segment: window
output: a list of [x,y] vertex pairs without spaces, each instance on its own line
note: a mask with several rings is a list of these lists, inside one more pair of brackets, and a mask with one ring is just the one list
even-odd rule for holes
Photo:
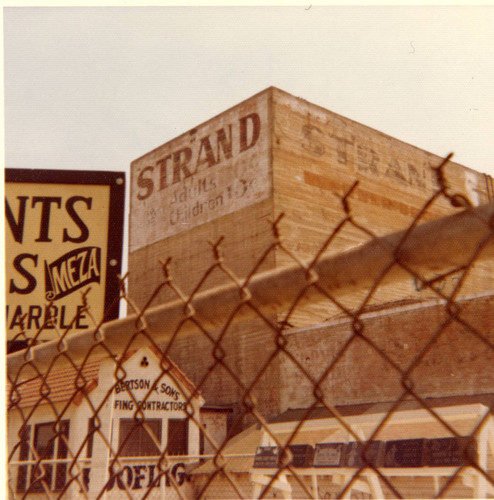
[[90,417],[88,421],[87,436],[87,442],[86,455],[87,459],[92,457],[93,448],[94,434],[96,430],[95,419],[95,417]]
[[161,433],[162,419],[147,419],[142,424],[134,419],[121,419],[119,433],[119,456],[128,457],[151,456],[158,456],[162,454],[157,443],[161,444]]
[[188,455],[188,419],[169,419],[168,422],[167,445],[167,455]]
[[[19,434],[20,435],[19,456],[19,460],[22,461],[28,460],[29,458],[31,430],[31,426],[28,425],[22,428]],[[18,467],[16,490],[18,492],[25,492],[27,487],[26,483],[28,476],[28,465],[22,465]]]
[[[95,421],[95,417],[90,417],[88,421],[87,435],[86,456],[88,458],[92,458],[93,450],[94,432],[95,434],[96,428]],[[89,488],[90,474],[90,467],[85,467],[83,470],[83,475],[82,480],[86,492]]]
[[203,423],[201,428],[200,429],[200,435],[199,454],[202,455],[203,455],[205,450],[205,432],[207,428],[207,424]]
[[41,463],[33,465],[19,466],[17,478],[17,492],[44,492],[46,488],[50,491],[62,491],[66,483],[67,463],[44,463],[43,460],[58,459],[62,460],[67,458],[67,443],[69,432],[69,422],[67,421],[43,423],[34,425],[33,437],[31,431],[31,426],[26,426],[21,433],[21,441],[19,451],[19,460],[41,460]]

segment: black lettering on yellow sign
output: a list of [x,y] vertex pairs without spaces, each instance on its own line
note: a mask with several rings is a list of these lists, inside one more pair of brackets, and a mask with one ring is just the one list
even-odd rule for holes
[[6,322],[8,334],[7,340],[9,352],[22,348],[21,343],[35,336],[38,343],[58,336],[53,330],[82,330],[90,327],[89,317],[108,320],[118,318],[118,308],[112,306],[119,296],[125,191],[125,174],[116,172],[27,169],[6,169],[4,202],[5,214],[5,281],[7,313]]
[[[17,285],[13,279],[10,280],[9,289],[9,293],[15,293],[24,295],[29,294],[36,288],[37,282],[35,278],[25,266],[29,265],[36,267],[38,262],[38,255],[35,255],[27,253],[23,253],[16,256],[13,262],[13,268],[27,281],[24,287]],[[31,261],[31,263],[24,263],[25,260]]]
[[[92,198],[87,198],[80,196],[74,196],[67,199],[64,208],[66,212],[77,227],[79,234],[71,232],[71,228],[63,228],[61,241],[63,242],[84,243],[89,237],[89,230],[80,215],[76,210],[76,206],[85,205],[86,210],[91,210],[92,204]],[[36,211],[41,211],[39,218],[39,226],[38,237],[34,240],[37,242],[49,242],[53,241],[50,234],[50,226],[52,218],[52,208],[57,209],[61,209],[62,203],[62,197],[34,196],[31,201],[30,207]],[[17,196],[17,208],[15,216],[7,198],[5,200],[5,209],[7,222],[15,241],[22,244],[24,239],[24,230],[29,197],[25,196]]]
[[[101,249],[97,247],[85,247],[68,252],[51,263],[45,262],[45,295],[47,300],[52,301],[62,298],[92,282],[100,283],[101,273]],[[38,264],[38,255],[23,253],[15,257],[13,261],[13,267],[25,281],[20,283],[11,277],[9,284],[9,293],[27,295],[34,291],[37,285],[37,281],[33,273]]]
[[22,330],[24,329],[48,330],[57,328],[62,329],[71,328],[82,329],[89,328],[88,318],[84,306],[80,305],[73,307],[66,305],[59,306],[51,305],[39,306],[41,305],[32,305],[26,306],[18,305],[14,307],[6,305],[6,314],[8,329],[11,330],[18,328]]
[[[92,210],[92,197],[75,196],[69,197],[63,205],[62,197],[52,196],[16,196],[16,205],[11,199],[12,205],[5,197],[5,210],[7,225],[15,242],[23,245],[27,236],[25,231],[26,223],[35,221],[37,229],[32,235],[35,243],[51,243],[56,236],[63,243],[82,243],[88,240],[90,233],[88,228],[81,215],[81,210]],[[50,264],[45,261],[45,293],[47,300],[56,300],[92,282],[100,282],[101,270],[101,249],[97,247],[84,247],[67,253]],[[9,280],[8,289],[9,294],[29,295],[36,289],[38,284],[35,271],[39,264],[39,255],[25,252],[19,254],[12,259],[12,268],[19,274]],[[63,209],[73,223],[59,229],[60,233],[55,236],[52,223],[54,216],[54,212]]]

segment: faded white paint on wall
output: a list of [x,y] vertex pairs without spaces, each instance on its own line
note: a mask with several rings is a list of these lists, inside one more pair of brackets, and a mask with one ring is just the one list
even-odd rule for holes
[[242,103],[134,161],[131,166],[131,197],[129,246],[131,252],[243,208],[267,198],[271,191],[271,180],[269,165],[268,93],[264,92]]

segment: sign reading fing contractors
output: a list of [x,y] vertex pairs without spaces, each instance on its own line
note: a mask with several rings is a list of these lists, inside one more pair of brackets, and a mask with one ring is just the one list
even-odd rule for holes
[[131,199],[129,247],[131,252],[268,198],[271,188],[268,157],[267,95],[263,94],[243,103],[134,161],[131,166]]
[[[6,311],[8,341],[24,341],[28,338],[50,340],[69,330],[71,333],[95,326],[90,316],[99,322],[107,312],[106,319],[118,318],[118,307],[110,309],[119,292],[118,274],[120,274],[123,236],[124,174],[115,172],[87,172],[48,170],[6,169],[5,196],[6,286],[7,303]],[[82,294],[87,302],[85,307]]]
[[[186,405],[185,399],[178,389],[172,386],[170,382],[164,382],[156,383],[149,379],[139,378],[122,380],[116,384],[114,390],[115,398],[113,404],[114,410],[127,411],[133,411],[137,409],[155,411],[165,412],[172,411],[186,411]],[[147,397],[152,386],[153,392]]]

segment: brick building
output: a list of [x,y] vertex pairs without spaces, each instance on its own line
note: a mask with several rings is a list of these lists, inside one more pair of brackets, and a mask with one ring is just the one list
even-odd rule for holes
[[[112,323],[119,336],[104,338],[106,353],[100,360],[87,360],[79,373],[70,363],[62,369],[48,367],[45,378],[14,379],[9,402],[9,483],[11,495],[37,497],[48,491],[79,497],[123,498],[130,492],[156,498],[192,497],[231,498],[241,489],[245,497],[332,497],[344,491],[359,498],[404,496],[429,497],[438,493],[448,478],[455,480],[449,496],[493,496],[494,444],[494,269],[492,260],[474,258],[472,264],[438,276],[412,273],[401,281],[356,291],[333,302],[326,296],[287,307],[229,322],[218,321],[218,328],[201,329],[201,312],[186,319],[187,308],[180,299],[173,304],[176,315],[166,324],[151,314]],[[296,260],[309,262],[318,254],[340,255],[373,239],[462,210],[451,198],[476,206],[494,202],[492,178],[456,164],[448,162],[441,182],[435,169],[442,159],[274,88],[270,88],[132,162],[128,301],[142,310],[177,299],[171,287],[163,286],[162,262],[174,258],[168,268],[185,301],[192,292],[208,290],[260,272],[284,269]],[[118,364],[107,348],[131,331],[137,341],[142,323],[146,335],[176,332],[170,345],[146,347],[124,353]],[[225,266],[232,274],[210,267],[219,261],[208,243],[221,240]],[[285,216],[278,225],[283,245],[278,245],[271,222],[282,212]],[[353,222],[339,226],[347,215],[341,198],[351,191],[348,201]],[[365,446],[376,451],[369,468],[363,461]],[[158,474],[164,457],[167,463],[165,475]],[[293,456],[282,466],[286,447]]]
[[[302,260],[311,260],[344,216],[341,199],[358,180],[349,202],[354,220],[377,236],[408,228],[439,187],[435,169],[443,159],[274,88],[269,88],[132,162],[131,169],[131,193],[129,259],[129,295],[142,308],[163,279],[158,262],[172,256],[171,271],[178,285],[187,294],[192,292],[214,260],[207,241],[215,242],[223,236],[222,250],[227,264],[240,278],[248,275],[274,240],[269,220],[286,213],[279,227],[286,248]],[[483,347],[493,340],[493,263],[483,263],[471,269],[457,296],[465,306],[462,312],[487,337],[483,340],[454,320],[443,329],[446,308],[435,293],[411,277],[408,281],[377,288],[361,317],[364,329],[398,366],[405,366],[435,333],[443,351],[430,352],[412,374],[423,397],[492,393],[492,351]],[[302,407],[314,403],[311,377],[319,376],[352,330],[352,321],[341,316],[341,309],[326,300],[295,308],[286,331],[287,349],[299,362],[303,371],[284,353],[272,360],[252,392],[263,415],[277,415],[294,403]],[[243,394],[276,347],[273,331],[259,318],[232,325],[223,337],[224,362],[239,378],[242,384],[235,383],[227,370],[217,365],[210,371],[214,358],[212,342],[203,335],[175,339],[169,355],[197,382],[206,379],[200,388],[209,404],[231,405],[239,415]],[[350,404],[391,400],[400,396],[402,388],[397,368],[357,339],[323,384],[330,404]],[[494,201],[493,178],[451,162],[445,169],[448,192],[460,194],[474,206]],[[371,236],[349,224],[342,229],[327,251],[338,253],[365,243]],[[456,211],[447,198],[440,195],[420,216],[421,223]],[[294,260],[278,247],[266,256],[257,271],[283,268]],[[357,311],[364,302],[368,289],[344,299],[344,308]],[[453,274],[438,285],[446,297],[458,283],[459,274]],[[210,275],[201,289],[212,288],[228,281],[220,272]],[[153,305],[174,299],[165,289],[154,296]],[[285,319],[286,310],[268,317],[274,325]]]

